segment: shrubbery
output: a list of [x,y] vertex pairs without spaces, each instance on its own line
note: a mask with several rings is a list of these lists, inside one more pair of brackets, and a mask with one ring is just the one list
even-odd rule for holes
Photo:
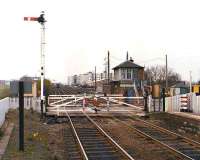
[[10,89],[7,87],[3,88],[0,88],[0,99],[2,99],[6,97],[10,96]]

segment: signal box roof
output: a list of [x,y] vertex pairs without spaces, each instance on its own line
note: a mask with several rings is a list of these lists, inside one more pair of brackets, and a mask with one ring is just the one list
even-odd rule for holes
[[142,68],[140,69],[145,68],[141,66],[137,64],[136,64],[132,61],[130,60],[128,60],[120,64],[113,68],[115,71],[115,69],[124,68]]

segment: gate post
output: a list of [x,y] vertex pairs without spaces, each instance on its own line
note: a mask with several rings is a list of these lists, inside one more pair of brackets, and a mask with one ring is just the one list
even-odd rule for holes
[[163,88],[162,91],[163,104],[163,112],[165,112],[165,88]]
[[19,149],[20,151],[24,151],[24,83],[23,81],[19,81]]
[[45,98],[45,118],[47,114],[48,101],[48,99],[49,95],[47,94]]

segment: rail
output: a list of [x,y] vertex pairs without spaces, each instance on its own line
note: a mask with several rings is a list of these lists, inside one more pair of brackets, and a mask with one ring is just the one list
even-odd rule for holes
[[68,113],[67,112],[67,116],[70,122],[70,124],[72,128],[74,134],[76,138],[76,140],[78,143],[78,145],[82,154],[83,159],[88,160],[87,154],[86,153],[80,140],[74,126],[70,117]]
[[135,119],[144,123],[147,125],[153,126],[152,127],[160,130],[161,131],[166,133],[166,132],[172,135],[179,137],[183,139],[189,143],[194,145],[198,145],[196,146],[200,147],[200,143],[191,139],[188,138],[179,134],[173,132],[161,127],[151,123],[138,118],[135,118]]
[[181,156],[185,158],[190,160],[194,160],[194,159],[185,154],[166,144],[147,134],[133,126],[128,124],[121,120],[113,116],[112,115],[113,119],[114,119],[119,122],[125,125],[129,128],[134,130],[140,134],[144,136],[149,138],[158,143],[164,147],[170,150],[174,153],[176,153],[176,154]]
[[[125,150],[106,133],[96,122],[85,113],[82,112],[82,113],[87,120],[91,123],[100,134],[101,135],[104,137],[107,142],[108,143],[118,151],[119,151],[120,155],[129,160],[134,160],[134,158],[129,155]],[[76,130],[72,120],[71,119],[69,113],[67,113],[67,115],[69,119],[71,127],[73,131],[74,136],[75,136],[83,157],[85,157],[83,158],[87,160],[89,159],[89,155],[88,157],[87,152],[86,150],[88,149],[84,149],[84,143],[82,143]],[[97,136],[96,138],[98,138]]]
[[101,133],[107,137],[107,138],[115,147],[116,148],[127,158],[130,160],[134,160],[122,147],[109,136],[99,125],[95,122],[85,113],[83,113],[97,128]]

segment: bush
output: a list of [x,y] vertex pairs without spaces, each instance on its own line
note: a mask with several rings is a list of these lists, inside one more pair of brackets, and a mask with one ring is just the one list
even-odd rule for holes
[[6,88],[0,88],[0,99],[2,99],[6,97],[9,97],[10,95],[10,91],[8,87]]

